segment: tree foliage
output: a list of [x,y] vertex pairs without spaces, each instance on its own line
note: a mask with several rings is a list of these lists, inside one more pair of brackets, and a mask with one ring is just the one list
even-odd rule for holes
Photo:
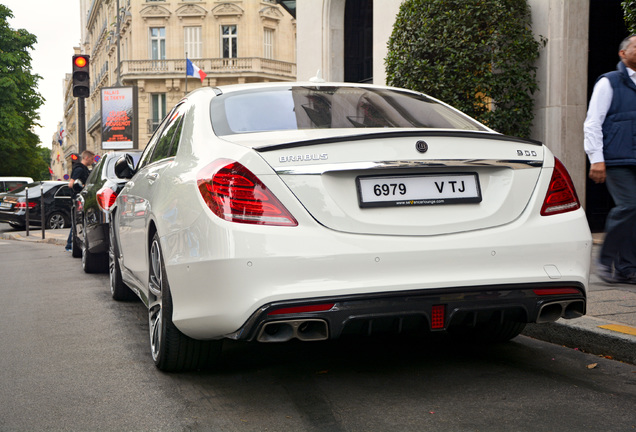
[[494,129],[505,134],[525,137],[529,136],[533,118],[533,100],[531,95],[537,90],[535,62],[538,58],[541,42],[534,39],[531,29],[530,9],[525,0],[405,0],[401,5],[388,46],[386,69],[389,84],[426,93],[452,105]]
[[636,34],[636,0],[626,0],[621,3],[624,13],[624,18],[626,26],[630,34]]
[[44,154],[38,146],[39,138],[33,131],[39,117],[37,111],[44,101],[41,95],[36,91],[37,83],[41,76],[31,73],[31,60],[30,51],[36,42],[36,37],[32,34],[23,29],[15,30],[9,26],[8,19],[13,17],[11,10],[0,4],[0,176],[29,176],[35,179],[42,179],[41,174],[48,171],[48,160],[43,159]]

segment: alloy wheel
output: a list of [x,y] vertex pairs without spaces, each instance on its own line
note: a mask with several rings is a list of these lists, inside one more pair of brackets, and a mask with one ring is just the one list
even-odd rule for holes
[[149,307],[148,309],[149,319],[150,341],[153,360],[157,361],[161,348],[163,336],[163,319],[162,315],[163,311],[162,296],[163,271],[162,264],[161,250],[157,239],[155,238],[152,243],[150,254],[149,301]]
[[82,239],[83,239],[81,247],[81,259],[82,267],[86,272],[87,266],[86,268],[87,262],[87,253],[88,255],[87,246],[87,241],[86,234],[85,230],[82,230]]
[[48,228],[51,229],[60,229],[65,227],[65,221],[64,216],[60,213],[53,213],[50,217],[49,215],[48,224]]
[[115,297],[115,291],[116,277],[115,273],[116,269],[115,264],[116,266],[115,260],[116,258],[114,249],[113,238],[112,226],[109,226],[109,235],[110,239],[108,251],[109,261],[109,282],[110,286],[111,296]]

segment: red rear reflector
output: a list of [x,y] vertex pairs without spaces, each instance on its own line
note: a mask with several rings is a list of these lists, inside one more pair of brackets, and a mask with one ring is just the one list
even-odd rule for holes
[[198,173],[197,180],[198,187],[202,197],[207,205],[214,214],[227,221],[241,223],[282,226],[298,226],[297,221],[267,187],[250,171],[240,163],[227,160],[218,160],[204,168]]
[[443,329],[445,326],[445,305],[433,305],[431,313],[431,329]]
[[326,311],[328,311],[334,307],[335,303],[331,303],[329,304],[324,304],[301,306],[293,307],[277,309],[270,312],[269,311],[268,315],[294,314],[299,313]]
[[109,211],[116,201],[117,195],[112,189],[106,187],[99,190],[96,194],[97,201],[100,207],[105,211]]
[[580,208],[580,203],[570,176],[567,170],[558,158],[555,158],[555,165],[540,215],[544,216],[558,214],[576,210]]
[[553,295],[576,294],[581,294],[581,290],[574,288],[569,288],[551,288],[537,289],[533,289],[534,294],[540,296]]

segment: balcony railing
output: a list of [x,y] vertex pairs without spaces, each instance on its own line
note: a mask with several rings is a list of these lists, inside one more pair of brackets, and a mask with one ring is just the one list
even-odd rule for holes
[[[195,59],[195,64],[211,78],[228,74],[263,74],[292,80],[296,78],[296,64],[287,62],[261,58],[216,58],[214,59]],[[134,60],[122,61],[121,79],[150,78],[157,75],[165,77],[176,77],[185,76],[186,70],[186,59],[168,59],[166,60]]]

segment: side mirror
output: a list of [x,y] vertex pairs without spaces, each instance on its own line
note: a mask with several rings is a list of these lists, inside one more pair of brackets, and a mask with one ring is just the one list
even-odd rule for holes
[[132,157],[130,154],[126,154],[119,158],[116,162],[114,168],[115,174],[118,178],[123,179],[128,179],[132,178],[136,171],[134,166],[134,162]]

